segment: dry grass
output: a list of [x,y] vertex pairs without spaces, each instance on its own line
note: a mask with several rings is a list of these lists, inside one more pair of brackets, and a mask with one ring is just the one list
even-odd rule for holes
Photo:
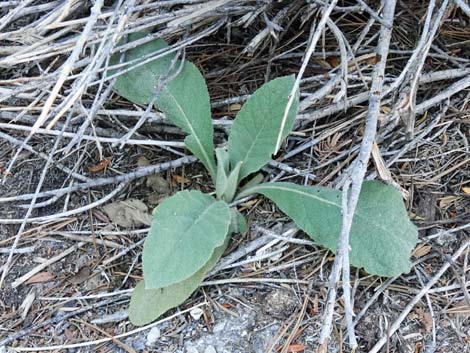
[[[377,15],[378,2],[367,2],[374,13],[362,10],[361,1],[338,1],[323,30],[319,31],[325,1],[198,1],[182,0],[154,1],[9,1],[0,2],[0,171],[5,181],[0,186],[0,268],[2,272],[0,295],[0,343],[19,351],[63,350],[77,345],[77,351],[136,351],[129,342],[142,334],[126,320],[129,290],[142,275],[140,257],[146,229],[122,229],[112,224],[99,207],[110,201],[137,198],[152,207],[165,195],[152,194],[144,180],[158,171],[169,181],[170,193],[185,187],[205,189],[209,178],[182,146],[184,136],[157,111],[129,139],[124,137],[133,128],[143,110],[112,93],[113,80],[104,76],[111,55],[130,48],[117,42],[129,33],[143,30],[168,40],[201,69],[207,81],[212,101],[217,142],[224,141],[232,119],[249,94],[266,81],[285,74],[298,74],[303,63],[307,63],[300,85],[302,100],[294,132],[265,171],[266,177],[341,188],[347,185],[373,117],[378,123],[375,152],[365,160],[365,179],[379,178],[403,191],[410,216],[420,229],[420,240],[414,254],[414,265],[411,273],[387,280],[352,269],[351,279],[356,331],[360,352],[467,352],[470,345],[469,243],[470,215],[470,42],[470,22],[465,1],[437,2],[398,1],[396,5],[390,43],[381,48],[389,55],[386,63],[378,53],[382,43],[377,38],[387,32],[385,20]],[[298,298],[298,308],[286,319],[274,349],[286,352],[293,341],[305,345],[305,352],[317,351],[327,298],[328,278],[335,257],[299,233],[286,240],[273,237],[290,230],[285,217],[261,197],[241,206],[251,223],[250,233],[234,240],[217,270],[200,290],[177,311],[169,312],[156,352],[181,348],[191,321],[186,310],[202,303],[207,314],[234,307],[233,292],[247,305],[263,305],[256,298],[277,287],[289,288]],[[348,350],[344,300],[337,298],[329,351]],[[308,63],[304,59],[317,30],[320,38]],[[267,244],[268,257],[246,259]],[[382,93],[373,104],[371,87],[383,84]],[[107,159],[108,167],[93,173],[93,167]],[[137,162],[145,156],[151,166],[143,167]],[[381,63],[386,64],[383,77],[376,72]],[[210,328],[213,323],[208,318],[199,328]]]

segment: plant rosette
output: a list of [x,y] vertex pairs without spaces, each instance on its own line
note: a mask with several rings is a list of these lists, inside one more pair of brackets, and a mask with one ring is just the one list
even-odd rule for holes
[[[224,252],[231,233],[246,232],[246,220],[231,204],[233,200],[255,194],[261,194],[270,199],[306,233],[315,241],[334,252],[342,226],[341,203],[341,192],[327,187],[303,186],[287,182],[261,182],[259,177],[248,179],[270,161],[278,140],[284,140],[292,129],[299,103],[299,92],[295,93],[290,110],[284,114],[295,82],[294,76],[281,77],[266,83],[251,95],[237,115],[233,123],[226,147],[215,148],[209,95],[204,78],[193,63],[177,60],[174,53],[167,53],[168,45],[160,38],[131,49],[125,53],[124,68],[133,65],[141,59],[159,55],[157,59],[135,67],[117,78],[114,89],[121,96],[136,104],[145,105],[153,104],[174,124],[188,134],[185,141],[186,146],[205,166],[214,184],[214,196],[194,190],[181,191],[163,201],[154,211],[152,225],[144,245],[143,256],[143,281],[138,283],[132,295],[129,312],[130,321],[136,325],[144,325],[156,319],[170,309],[182,304],[199,287],[207,272],[213,268]],[[400,193],[392,187],[377,181],[366,181],[363,185],[350,233],[350,264],[373,274],[383,276],[395,276],[411,269],[410,255],[417,242],[417,229],[410,221]],[[145,37],[145,33],[129,34],[129,42]],[[111,61],[111,65],[120,63],[120,55],[115,55]]]

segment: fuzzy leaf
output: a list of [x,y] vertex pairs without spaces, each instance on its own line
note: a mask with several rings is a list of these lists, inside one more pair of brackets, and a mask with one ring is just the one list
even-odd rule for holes
[[216,152],[217,164],[217,169],[223,171],[226,176],[229,174],[230,167],[229,164],[230,163],[228,151],[224,148],[223,147],[219,147],[214,151]]
[[[409,219],[399,192],[392,187],[376,181],[368,181],[363,184],[350,235],[350,263],[357,267],[362,267],[369,273],[389,277],[408,272],[411,266],[410,255],[417,242],[417,229]],[[265,183],[247,190],[243,194],[256,192],[264,195],[274,201],[281,210],[293,219],[295,223],[313,239],[335,252],[342,224],[341,205],[341,192],[336,190],[323,187],[300,186],[292,183]]]
[[221,199],[224,192],[225,184],[226,186],[229,170],[229,156],[227,151],[223,148],[216,148],[217,168],[217,172],[215,184],[216,192],[217,199]]
[[[176,62],[172,68],[171,63],[176,54],[172,53],[135,68],[117,78],[114,89],[122,96],[136,104],[149,104],[157,91],[157,87],[162,87],[155,104],[172,122],[188,134],[185,140],[186,145],[201,161],[215,179],[215,163],[213,153],[214,149],[213,138],[213,130],[210,107],[210,99],[205,81],[198,69],[191,63],[186,60],[179,74],[174,77],[180,67],[180,61]],[[167,48],[167,44],[162,39],[157,39],[129,50],[125,54],[125,63]],[[145,37],[146,33],[134,33],[129,35],[129,42]],[[111,60],[111,64],[119,63],[119,55],[114,55]],[[164,80],[169,78],[173,78],[168,82]],[[110,74],[116,72],[111,70]]]
[[230,208],[231,216],[231,220],[230,233],[234,233],[245,234],[248,230],[247,226],[247,222],[244,216],[238,211],[236,207],[232,207]]
[[235,195],[238,186],[239,176],[240,170],[243,163],[244,162],[238,162],[233,169],[227,179],[225,187],[224,186],[223,199],[227,202],[231,202],[233,199]]
[[231,220],[230,212],[227,204],[222,201],[217,201],[212,197],[197,191],[181,191],[164,201],[156,208],[151,228],[144,245],[143,258],[143,269],[146,288],[151,289],[162,288],[182,281],[192,276],[208,262],[215,248],[220,247],[224,242],[228,233]]
[[241,169],[242,162],[239,162],[230,172],[229,163],[229,155],[227,151],[223,148],[216,148],[217,165],[216,190],[217,199],[221,199],[227,202],[231,202],[236,192],[238,186],[240,167]]
[[[229,138],[229,151],[232,168],[239,162],[243,162],[240,172],[240,180],[252,173],[257,171],[268,162],[275,150],[277,138],[280,132],[282,120],[289,96],[295,82],[294,75],[275,79],[265,84],[254,93],[243,106],[236,118],[232,126]],[[299,101],[299,96],[297,93],[287,118],[286,123],[282,132],[282,140],[290,133],[295,118]]]
[[250,179],[242,186],[238,189],[240,193],[257,185],[263,182],[264,178],[264,177],[261,173],[257,173],[259,174],[256,174]]
[[170,309],[182,304],[199,286],[203,280],[206,273],[213,268],[222,255],[226,247],[226,243],[220,247],[215,249],[209,261],[202,268],[189,278],[183,281],[164,288],[152,289],[145,289],[144,281],[140,281],[137,285],[132,294],[129,310],[129,318],[132,324],[139,326],[145,325],[153,321]]

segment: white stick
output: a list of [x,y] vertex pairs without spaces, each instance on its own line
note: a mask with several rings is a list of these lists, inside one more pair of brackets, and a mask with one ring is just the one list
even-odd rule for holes
[[280,147],[281,141],[287,118],[295,97],[295,95],[299,88],[301,79],[302,79],[304,72],[314,51],[317,43],[330,15],[336,4],[338,0],[333,0],[328,7],[324,12],[322,17],[312,37],[311,41],[304,58],[303,62],[296,79],[293,87],[290,93],[289,98],[282,120],[280,129],[278,135],[274,154],[276,154]]
[[[339,281],[340,273],[343,268],[343,288],[345,304],[345,311],[348,327],[350,344],[354,350],[357,346],[352,318],[349,276],[349,235],[362,184],[367,168],[376,134],[377,122],[380,111],[381,97],[384,80],[384,75],[391,37],[391,28],[382,26],[377,48],[377,54],[380,60],[374,68],[369,100],[369,106],[364,134],[357,160],[348,180],[343,189],[343,203],[342,207],[343,219],[341,234],[338,241],[337,252],[330,277],[328,294],[319,342],[319,352],[326,352],[333,321],[334,306],[336,298],[336,286]],[[385,2],[384,11],[384,20],[392,25],[395,9],[395,1],[390,0]]]
[[36,274],[40,272],[47,267],[52,264],[60,260],[75,251],[79,248],[85,244],[85,242],[79,242],[61,253],[51,258],[37,266],[24,275],[15,280],[12,284],[12,288],[16,288],[23,283]]

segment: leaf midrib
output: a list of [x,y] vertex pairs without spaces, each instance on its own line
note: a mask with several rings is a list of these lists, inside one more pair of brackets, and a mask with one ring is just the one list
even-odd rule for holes
[[[243,158],[236,162],[243,161],[244,165],[248,166],[248,163],[246,162],[248,154],[249,156],[250,154],[258,140],[258,139],[267,123],[269,119],[265,118],[262,123],[261,128],[259,128],[252,143],[246,153],[245,153]],[[251,173],[252,172],[247,170],[243,173],[240,173],[240,178],[242,178]],[[244,126],[246,131],[247,130],[248,130],[246,126]]]
[[[335,203],[322,198],[321,198],[300,190],[292,188],[292,189],[277,185],[272,185],[274,186],[260,186],[255,189],[278,189],[290,192],[292,192],[319,200],[326,203],[333,205],[337,207],[341,210],[341,205]],[[379,229],[380,229],[387,234],[389,234],[393,235],[393,233],[387,229],[382,227],[381,225],[376,223],[372,221],[373,225],[374,225]],[[355,212],[354,216],[356,216],[362,219],[362,220],[366,220],[366,218],[359,213]]]
[[[204,209],[198,215],[196,220],[195,220],[181,231],[181,235],[178,240],[174,243],[169,251],[162,257],[160,257],[159,262],[162,263],[166,263],[168,258],[174,254],[176,249],[181,248],[181,243],[187,240],[185,236],[190,231],[192,227],[196,226],[201,219],[203,219],[206,214],[215,207],[219,205],[220,202],[215,201],[208,205],[203,205]],[[188,196],[193,200],[198,201],[204,201],[199,199],[195,198],[188,192]],[[212,250],[220,246],[220,244],[216,244]],[[170,285],[172,284],[180,282],[178,281],[176,282],[172,282],[166,285]],[[193,274],[200,270],[196,269]],[[209,254],[210,259],[211,254]],[[228,230],[228,223],[227,228]]]
[[289,192],[294,192],[301,195],[305,195],[308,197],[310,197],[335,206],[340,207],[340,205],[323,198],[315,196],[306,192],[298,190],[299,189],[285,187],[278,185],[265,185],[261,186],[258,186],[254,188],[255,190],[266,189],[277,189]]

